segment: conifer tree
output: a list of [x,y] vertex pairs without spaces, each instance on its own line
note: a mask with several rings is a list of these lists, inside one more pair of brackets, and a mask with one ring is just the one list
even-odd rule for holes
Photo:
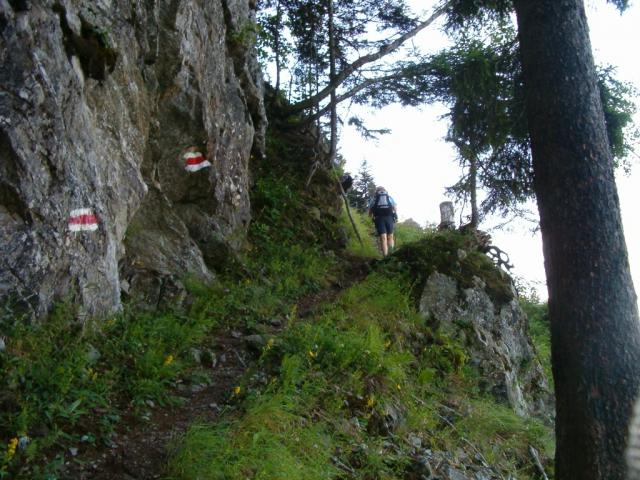
[[[446,139],[455,145],[465,172],[461,180],[447,190],[457,198],[470,198],[472,210],[471,223],[476,226],[482,216],[490,213],[519,214],[519,204],[534,196],[531,145],[528,128],[519,44],[514,29],[499,22],[490,28],[485,21],[480,33],[464,31],[453,47],[434,56],[422,65],[422,72],[425,92],[429,95],[429,102],[438,99],[450,107],[447,115],[450,125]],[[605,112],[605,120],[609,148],[617,161],[623,163],[630,149],[630,143],[637,135],[632,119],[636,107],[630,99],[634,91],[629,85],[615,79],[611,67],[598,71],[598,87]],[[480,204],[476,200],[476,192],[480,188],[486,196]]]
[[[280,85],[281,73],[284,68],[285,50],[284,29],[292,39],[293,48],[289,60],[289,70],[291,78],[288,112],[302,117],[302,123],[319,122],[329,114],[328,129],[330,133],[330,161],[336,157],[339,120],[337,105],[348,99],[361,103],[375,103],[375,96],[359,93],[389,78],[390,64],[383,64],[378,61],[395,52],[418,33],[434,23],[443,14],[443,9],[436,9],[431,16],[425,19],[418,19],[410,12],[405,0],[262,0],[259,19],[269,40],[266,44],[276,62],[276,84]],[[402,74],[402,69],[396,69],[391,76]]]
[[531,135],[536,194],[539,207],[549,294],[553,367],[556,389],[557,479],[618,480],[626,479],[624,453],[632,407],[640,385],[640,327],[636,298],[630,273],[614,175],[614,163],[608,143],[604,114],[592,55],[583,0],[540,0],[534,5],[531,1],[516,0],[514,4],[518,20],[528,121]]
[[[626,476],[624,453],[632,407],[640,386],[640,327],[636,298],[631,278],[615,182],[611,138],[606,128],[602,89],[598,89],[598,79],[592,55],[583,0],[456,0],[451,2],[448,12],[451,23],[464,26],[469,21],[484,21],[488,17],[508,14],[513,6],[517,17],[526,117],[531,140],[534,187],[539,209],[549,296],[549,310],[552,338],[552,358],[556,400],[556,461],[555,478],[559,480],[623,480]],[[626,0],[614,0],[619,9],[626,6]]]
[[374,178],[370,171],[370,167],[365,158],[361,165],[358,173],[354,179],[354,184],[352,189],[349,193],[348,197],[351,205],[360,212],[363,213],[367,211],[369,202],[375,192],[375,183]]

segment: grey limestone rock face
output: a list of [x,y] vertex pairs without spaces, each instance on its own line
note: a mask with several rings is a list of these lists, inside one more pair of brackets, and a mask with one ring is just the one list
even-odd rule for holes
[[501,305],[494,305],[479,280],[474,288],[460,289],[454,279],[437,272],[428,278],[420,300],[420,311],[427,321],[464,345],[470,357],[470,362],[480,370],[484,383],[483,388],[499,400],[509,404],[518,415],[535,415],[548,418],[551,411],[551,394],[543,371],[530,341],[526,316],[515,299]]
[[36,317],[44,315],[54,302],[70,297],[79,304],[83,315],[101,315],[118,310],[122,292],[158,303],[163,292],[173,292],[171,299],[183,295],[182,279],[189,274],[203,281],[212,279],[217,258],[242,246],[250,216],[248,189],[250,157],[263,155],[266,124],[260,71],[248,35],[255,14],[247,0],[162,0],[152,1],[98,0],[90,2],[77,0],[0,2],[0,174],[0,302],[12,311],[25,311]]

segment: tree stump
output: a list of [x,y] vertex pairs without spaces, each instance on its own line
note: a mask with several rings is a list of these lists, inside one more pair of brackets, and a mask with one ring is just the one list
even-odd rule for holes
[[449,201],[440,203],[440,207],[441,221],[438,226],[438,230],[453,229],[455,228],[453,203]]

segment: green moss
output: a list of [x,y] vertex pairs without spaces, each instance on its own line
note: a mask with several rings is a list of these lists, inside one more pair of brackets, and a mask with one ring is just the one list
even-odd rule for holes
[[438,371],[446,374],[456,372],[461,372],[468,359],[467,355],[463,347],[458,343],[445,334],[438,332],[434,337],[432,344],[425,347],[423,357],[426,362]]

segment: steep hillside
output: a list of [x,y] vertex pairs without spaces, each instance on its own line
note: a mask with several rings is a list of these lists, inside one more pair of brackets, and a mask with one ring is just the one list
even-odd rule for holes
[[[537,478],[537,457],[548,471],[553,446],[549,421],[549,393],[508,278],[462,234],[431,232],[419,241],[404,246],[367,276],[369,259],[358,259],[343,249],[350,241],[333,173],[320,168],[306,184],[319,147],[313,137],[280,129],[275,118],[266,138],[266,157],[257,165],[251,195],[252,215],[246,255],[221,257],[216,282],[203,282],[196,277],[184,279],[190,302],[146,314],[132,301],[124,313],[97,322],[79,323],[74,303],[60,304],[45,322],[31,324],[18,317],[3,320],[0,354],[0,431],[7,448],[0,469],[0,477],[31,478],[154,478],[161,474],[173,478],[427,478],[457,479]],[[182,438],[166,443],[200,418],[208,422],[194,424]],[[167,447],[171,452],[169,471],[165,468]]]
[[363,281],[346,290],[336,301],[320,306],[312,318],[291,317],[286,331],[265,341],[259,361],[237,386],[229,414],[214,424],[196,423],[182,440],[176,441],[170,465],[170,479],[209,479],[281,478],[302,479],[348,478],[353,479],[536,479],[550,470],[554,441],[550,424],[550,396],[539,361],[528,336],[527,321],[515,299],[507,278],[484,256],[468,245],[470,237],[446,233],[434,233],[415,244],[407,245]]

